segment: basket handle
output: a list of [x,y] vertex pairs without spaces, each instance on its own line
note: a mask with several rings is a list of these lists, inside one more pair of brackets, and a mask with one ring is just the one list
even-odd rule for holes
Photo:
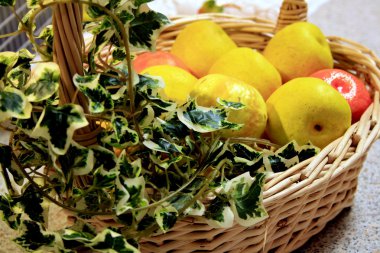
[[284,0],[280,9],[280,12],[277,21],[275,29],[275,32],[277,32],[286,26],[299,21],[306,21],[307,19],[307,4],[305,0]]

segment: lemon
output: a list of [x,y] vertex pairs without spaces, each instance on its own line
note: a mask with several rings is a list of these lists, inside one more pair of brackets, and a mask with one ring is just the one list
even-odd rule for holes
[[259,91],[265,100],[278,88],[280,87],[282,83],[280,74],[277,70],[262,54],[255,50],[244,47],[233,49],[222,56],[213,64],[209,71],[209,74],[214,73],[218,73],[237,78],[251,85]]
[[265,101],[257,90],[253,87],[238,79],[220,74],[210,74],[200,79],[196,82],[194,90],[191,92],[191,96],[194,97],[199,105],[209,107],[217,105],[217,97],[232,102],[239,102],[244,104],[246,107],[240,110],[231,111],[228,117],[228,120],[235,123],[244,124],[244,126],[239,130],[234,131],[228,130],[223,131],[223,135],[227,137],[260,137],[265,129],[267,118],[267,113]]
[[268,122],[266,132],[270,140],[278,144],[283,145],[293,140],[297,141],[300,146],[309,142],[321,148],[322,148],[331,142],[344,134],[351,124],[351,111],[348,103],[342,95],[331,86],[322,80],[310,77],[296,78],[284,84],[271,95],[267,101],[268,117]]
[[208,20],[200,20],[187,25],[179,34],[172,45],[171,53],[175,55],[183,61],[192,71],[197,77],[204,77],[214,62],[225,53],[232,49],[236,48],[236,44],[234,42],[218,24]]
[[161,76],[166,86],[158,92],[161,96],[161,97],[169,99],[174,101],[179,104],[182,104],[186,102],[191,90],[192,90],[197,80],[197,78],[192,75],[188,72],[181,68],[175,66],[167,65],[155,65],[157,66],[152,66],[145,69],[140,74],[147,74],[151,76]]
[[319,70],[331,68],[333,67],[333,58],[327,39],[320,29],[314,24],[306,22],[297,22],[287,26],[275,34],[273,38],[268,43],[264,50],[263,54],[279,71],[282,77],[282,81],[285,82],[298,77],[306,77]]

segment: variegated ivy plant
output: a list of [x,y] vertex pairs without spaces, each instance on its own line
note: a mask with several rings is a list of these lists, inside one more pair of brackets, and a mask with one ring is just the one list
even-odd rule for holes
[[[138,252],[138,239],[158,231],[166,232],[173,227],[177,220],[186,216],[203,216],[211,226],[228,228],[237,223],[243,226],[251,226],[268,217],[262,202],[262,193],[266,172],[279,172],[314,155],[318,151],[311,145],[299,147],[293,142],[278,150],[254,149],[251,144],[261,142],[247,139],[225,140],[218,135],[221,129],[239,129],[240,125],[228,121],[228,114],[245,105],[219,99],[216,108],[203,108],[192,99],[182,105],[160,98],[157,91],[164,85],[160,79],[132,73],[130,65],[131,51],[138,49],[152,49],[161,27],[169,22],[166,17],[147,8],[146,4],[150,0],[54,0],[27,0],[29,11],[20,21],[19,30],[9,35],[25,32],[35,48],[34,54],[25,49],[15,52],[0,52],[0,125],[13,133],[9,144],[0,144],[0,165],[2,189],[0,199],[0,212],[3,220],[12,228],[20,232],[14,241],[29,251],[75,252],[86,249],[96,252]],[[74,85],[88,98],[90,114],[85,114],[81,105],[71,104],[59,105],[60,69],[52,60],[52,27],[46,27],[38,37],[42,42],[36,44],[34,20],[38,13],[56,4],[74,2],[89,5],[88,13],[95,21],[83,23],[84,30],[92,34],[93,38],[89,43],[85,74],[73,76]],[[99,136],[97,145],[83,147],[72,139],[76,130],[88,125],[89,119],[107,123]],[[96,60],[103,49],[110,46],[113,57],[108,59],[107,68],[98,68]],[[0,0],[0,5],[14,10],[15,0]],[[60,225],[53,225],[52,214],[65,214]],[[106,222],[99,223],[104,217],[118,223],[118,227]],[[114,148],[123,150],[119,156],[115,155]],[[42,57],[43,61],[35,61],[35,53]]]

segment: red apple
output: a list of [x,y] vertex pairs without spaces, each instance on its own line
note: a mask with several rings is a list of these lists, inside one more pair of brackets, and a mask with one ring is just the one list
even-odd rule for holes
[[361,116],[371,103],[372,101],[370,95],[363,82],[359,79],[346,71],[338,69],[326,69],[315,72],[310,76],[319,78],[331,85],[341,93],[345,98],[349,104],[351,109],[352,115],[352,123],[357,122]]
[[190,69],[177,57],[174,55],[168,52],[160,51],[157,51],[153,52],[147,52],[137,55],[137,56],[133,61],[133,66],[135,70],[137,73],[141,73],[142,71],[148,67],[158,65],[170,65],[179,67],[191,73]]

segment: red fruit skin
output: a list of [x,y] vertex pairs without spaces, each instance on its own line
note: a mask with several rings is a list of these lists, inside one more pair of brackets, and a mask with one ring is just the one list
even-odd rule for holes
[[331,85],[343,95],[349,104],[351,109],[352,115],[352,123],[358,122],[361,116],[369,106],[372,102],[371,97],[363,82],[359,79],[350,73],[346,71],[338,69],[326,69],[315,72],[310,76],[319,78]]
[[179,67],[191,73],[190,69],[178,58],[172,54],[168,52],[160,51],[156,51],[154,52],[147,52],[137,55],[137,56],[133,61],[133,66],[135,70],[137,73],[141,73],[142,71],[148,67],[152,66],[161,65],[170,65]]

